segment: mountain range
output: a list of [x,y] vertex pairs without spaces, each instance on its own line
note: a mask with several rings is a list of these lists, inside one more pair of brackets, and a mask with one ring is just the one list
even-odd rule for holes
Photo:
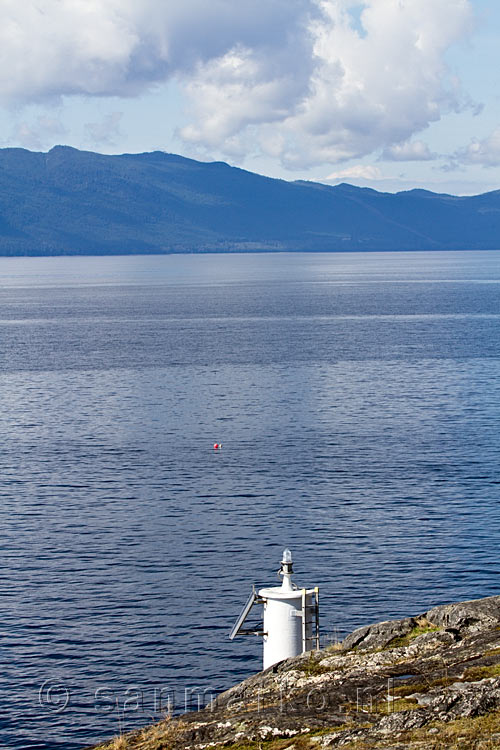
[[415,189],[394,194],[343,184],[332,186],[313,182],[273,179],[218,162],[206,163],[163,152],[115,155],[103,155],[58,145],[46,153],[15,149],[0,149],[0,256],[97,255],[144,253],[254,251],[335,251],[500,249],[500,190],[466,198]]

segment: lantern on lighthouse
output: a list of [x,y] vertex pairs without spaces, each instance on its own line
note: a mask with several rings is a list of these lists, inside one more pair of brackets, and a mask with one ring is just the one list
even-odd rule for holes
[[[230,634],[231,640],[239,634],[263,636],[263,670],[281,661],[315,649],[319,649],[319,587],[307,589],[298,587],[292,580],[293,566],[292,555],[289,549],[285,549],[278,574],[283,578],[281,586],[262,588],[257,592],[254,588]],[[254,604],[263,604],[263,629],[243,629],[244,624]]]

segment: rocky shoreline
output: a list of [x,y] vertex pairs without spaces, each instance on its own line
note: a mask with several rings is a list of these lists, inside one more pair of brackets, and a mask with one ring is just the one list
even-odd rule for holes
[[500,750],[500,595],[484,599],[439,606],[417,616],[365,626],[353,632],[340,644],[282,662],[248,679],[217,697],[207,708],[124,735],[98,746],[98,750],[223,750],[324,750],[338,748],[352,750]]

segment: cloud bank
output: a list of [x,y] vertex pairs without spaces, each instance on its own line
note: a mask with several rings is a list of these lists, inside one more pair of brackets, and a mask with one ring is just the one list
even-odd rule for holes
[[3,102],[30,102],[63,95],[116,96],[134,96],[176,74],[194,70],[196,66],[221,57],[236,45],[245,45],[263,55],[274,48],[283,51],[296,35],[302,37],[308,3],[304,0],[254,0],[250,3],[236,3],[232,0],[127,0],[22,0],[2,0],[0,16],[0,96]]
[[456,152],[454,156],[454,160],[456,164],[464,164],[468,165],[473,164],[480,165],[484,167],[496,167],[500,166],[500,126],[497,126],[493,132],[484,139],[473,139],[467,147]]
[[469,104],[443,63],[446,50],[466,33],[471,16],[470,0],[253,0],[249,3],[237,3],[233,0],[64,0],[3,0],[0,21],[0,100],[6,105],[40,102],[71,95],[134,97],[174,76],[179,81],[188,101],[188,123],[179,131],[182,138],[196,148],[238,156],[259,152],[276,158],[291,169],[340,162],[385,148],[386,157],[395,160],[430,158],[423,145],[403,146],[410,138],[449,111],[457,111]]
[[331,182],[337,182],[343,180],[366,180],[373,181],[382,179],[382,174],[379,168],[371,165],[354,165],[356,166],[349,167],[339,171],[334,172],[326,177],[324,181]]
[[381,156],[381,160],[394,161],[430,161],[437,158],[437,154],[430,151],[428,145],[418,139],[417,141],[401,143],[385,148]]

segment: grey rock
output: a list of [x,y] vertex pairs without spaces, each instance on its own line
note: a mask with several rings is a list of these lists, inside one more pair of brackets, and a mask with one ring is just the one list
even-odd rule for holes
[[412,699],[416,700],[419,706],[428,706],[432,705],[435,699],[434,695],[430,693],[416,693],[408,696],[408,699]]
[[441,628],[450,628],[460,631],[475,632],[496,627],[500,624],[500,595],[487,598],[439,606],[428,611],[425,616],[431,623]]
[[423,712],[413,711],[404,711],[395,713],[383,718],[377,725],[377,733],[384,735],[394,734],[398,732],[421,728],[427,724],[429,720],[427,714]]
[[452,687],[441,695],[436,697],[435,707],[440,713],[444,711],[448,721],[453,719],[474,717],[500,708],[500,678],[471,683],[467,686]]
[[[408,656],[414,655],[419,657],[423,657],[428,654],[431,654],[444,648],[452,645],[458,641],[460,637],[457,633],[448,631],[434,631],[424,633],[412,639],[407,649]],[[393,645],[389,643],[389,648]]]
[[374,649],[385,648],[389,643],[397,638],[403,637],[409,634],[417,624],[414,618],[405,618],[400,620],[392,620],[366,626],[359,628],[346,637],[342,645],[343,650],[348,650],[354,648],[361,650],[370,650]]

